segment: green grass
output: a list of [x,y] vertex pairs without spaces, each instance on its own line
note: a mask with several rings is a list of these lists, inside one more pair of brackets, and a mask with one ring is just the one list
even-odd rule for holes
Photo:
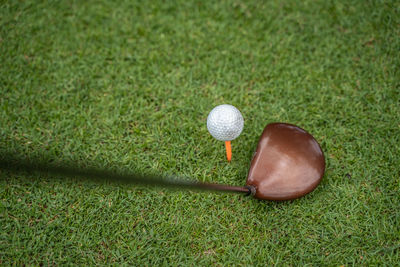
[[[294,201],[281,203],[261,201],[237,195],[173,191],[67,180],[62,182],[33,174],[24,176],[0,172],[0,265],[17,265],[102,265],[171,266],[292,265],[397,265],[400,260],[400,55],[400,4],[396,1],[230,1],[47,1],[3,1],[0,5],[0,153],[13,151],[46,160],[73,161],[80,165],[182,176],[202,181],[243,185],[258,138],[267,123],[278,121],[296,124],[313,134],[325,152],[327,168],[322,183],[313,193]],[[239,108],[245,119],[245,127],[241,136],[233,142],[233,160],[230,165],[225,161],[223,144],[213,139],[206,130],[206,117],[213,106],[228,102]]]

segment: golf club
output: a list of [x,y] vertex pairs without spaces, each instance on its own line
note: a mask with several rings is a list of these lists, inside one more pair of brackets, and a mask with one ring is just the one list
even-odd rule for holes
[[296,199],[309,193],[315,189],[323,177],[325,169],[325,162],[324,155],[317,141],[306,131],[294,125],[285,123],[271,123],[266,126],[260,138],[252,160],[245,186],[235,186],[200,182],[181,179],[132,173],[128,174],[119,174],[106,170],[73,167],[69,164],[48,164],[35,160],[21,159],[11,155],[1,155],[0,164],[0,169],[15,172],[32,173],[36,172],[58,177],[87,178],[98,181],[145,185],[151,186],[172,187],[182,189],[219,191],[241,193],[253,196],[258,199],[275,201]]

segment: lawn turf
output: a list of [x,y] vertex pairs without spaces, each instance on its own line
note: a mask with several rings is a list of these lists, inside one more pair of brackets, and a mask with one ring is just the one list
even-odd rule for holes
[[[36,174],[18,175],[3,171],[0,175],[0,265],[35,265],[41,264],[72,265],[135,265],[140,266],[175,265],[244,265],[394,265],[400,263],[400,148],[400,55],[400,5],[398,1],[195,1],[0,1],[0,153],[16,152],[48,161],[72,161],[80,165],[181,176],[202,181],[243,185],[258,137],[267,123],[279,121],[296,124],[313,134],[324,150],[327,164],[326,173],[319,187],[306,197],[288,202],[260,201],[239,195],[175,191],[70,180],[58,181]],[[233,104],[241,110],[245,120],[244,132],[233,143],[233,160],[230,164],[225,161],[223,143],[213,139],[206,130],[206,117],[213,107],[223,103]]]

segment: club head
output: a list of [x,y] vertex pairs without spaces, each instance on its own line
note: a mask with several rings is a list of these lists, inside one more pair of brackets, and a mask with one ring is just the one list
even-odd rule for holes
[[283,123],[271,123],[266,126],[259,140],[256,151],[253,157],[246,184],[251,187],[255,188],[254,198],[266,200],[289,200],[301,197],[314,190],[320,182],[324,174],[325,168],[325,160],[324,155],[317,141],[306,131],[294,125]]

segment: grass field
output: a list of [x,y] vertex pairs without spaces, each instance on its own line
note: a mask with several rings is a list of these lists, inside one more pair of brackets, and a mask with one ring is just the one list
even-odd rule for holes
[[[24,176],[2,171],[0,175],[0,265],[98,265],[174,266],[213,265],[217,266],[326,265],[399,265],[400,258],[400,5],[398,1],[195,1],[2,1],[0,6],[0,153],[12,152],[49,161],[73,161],[79,165],[187,177],[199,181],[244,185],[251,157],[263,128],[267,123],[279,121],[296,124],[313,134],[325,152],[327,168],[322,183],[314,192],[298,200],[282,203],[261,201],[239,195],[175,191],[70,180],[60,181],[34,174]],[[233,104],[241,110],[246,125],[241,136],[233,142],[233,161],[226,163],[223,143],[212,139],[206,128],[206,118],[212,107],[224,103]]]

